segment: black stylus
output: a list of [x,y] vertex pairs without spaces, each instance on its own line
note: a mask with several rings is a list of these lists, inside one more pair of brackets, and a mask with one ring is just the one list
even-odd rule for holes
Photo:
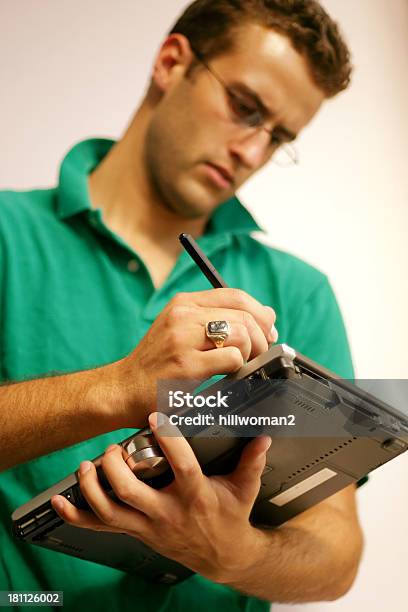
[[207,257],[203,252],[191,235],[183,233],[179,237],[179,241],[210,282],[214,288],[227,288],[228,286]]

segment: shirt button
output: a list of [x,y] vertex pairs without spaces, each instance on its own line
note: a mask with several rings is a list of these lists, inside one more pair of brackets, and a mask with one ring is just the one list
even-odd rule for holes
[[129,272],[135,273],[139,270],[140,266],[137,260],[133,259],[132,259],[128,261],[127,267]]

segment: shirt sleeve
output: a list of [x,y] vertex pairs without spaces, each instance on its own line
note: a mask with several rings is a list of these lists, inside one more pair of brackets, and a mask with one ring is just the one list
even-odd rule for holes
[[354,379],[354,372],[348,340],[342,316],[332,288],[327,278],[323,277],[321,282],[299,306],[292,319],[293,322],[289,330],[288,343],[301,353],[325,367],[331,370],[344,379]]
[[[287,340],[288,344],[296,349],[301,353],[345,379],[354,379],[354,371],[350,349],[344,322],[333,290],[327,277],[323,277],[320,283],[300,305],[293,317]],[[358,487],[368,481],[368,475],[357,482]]]

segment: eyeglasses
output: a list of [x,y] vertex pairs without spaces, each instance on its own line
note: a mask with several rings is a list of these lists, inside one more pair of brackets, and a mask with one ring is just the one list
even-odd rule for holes
[[284,141],[286,135],[283,129],[276,128],[272,130],[265,126],[265,114],[262,108],[252,100],[249,100],[248,97],[229,86],[219,74],[210,67],[201,54],[191,47],[192,51],[198,60],[207,70],[221,85],[225,92],[228,104],[230,117],[233,123],[240,126],[245,129],[249,129],[255,131],[262,129],[268,133],[270,137],[270,146],[273,151],[273,160],[277,165],[285,167],[295,165],[299,163],[299,158],[296,148],[290,143]]

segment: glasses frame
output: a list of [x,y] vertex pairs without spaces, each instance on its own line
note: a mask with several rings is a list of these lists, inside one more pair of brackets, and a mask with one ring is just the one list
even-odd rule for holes
[[[297,165],[299,164],[299,155],[297,150],[293,144],[289,143],[283,143],[277,146],[272,157],[272,161],[276,164],[282,167]],[[223,88],[228,96],[232,99],[238,99],[237,95],[233,90],[218,73],[218,72],[211,68],[200,52],[193,48],[190,43],[190,47],[192,52],[196,58],[219,83]],[[274,130],[267,127],[262,122],[257,125],[249,125],[244,121],[240,122],[238,117],[236,121],[231,119],[234,123],[249,129],[258,130],[262,129],[272,136]],[[286,154],[288,162],[281,163],[277,160],[273,158],[278,151]]]

